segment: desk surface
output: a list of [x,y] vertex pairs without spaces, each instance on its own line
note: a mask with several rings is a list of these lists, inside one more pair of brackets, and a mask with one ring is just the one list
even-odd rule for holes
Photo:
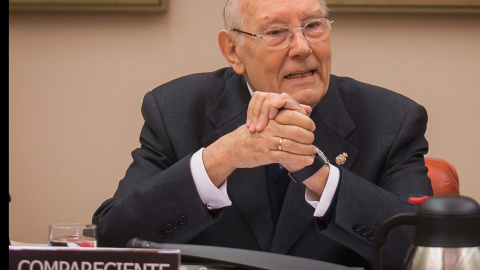
[[[169,244],[149,242],[149,248],[170,249],[180,249],[182,265],[195,267],[195,265],[201,265],[210,264],[209,269],[265,269],[288,270],[296,269],[343,270],[361,270],[364,268],[354,268],[326,262],[287,255],[278,254],[267,252],[230,248],[198,245],[174,244]],[[224,268],[213,268],[219,266]]]

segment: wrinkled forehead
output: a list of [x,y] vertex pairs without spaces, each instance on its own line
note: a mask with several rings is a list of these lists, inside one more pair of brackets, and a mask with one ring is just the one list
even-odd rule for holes
[[261,27],[276,22],[285,24],[306,21],[304,20],[319,18],[323,17],[324,12],[318,0],[243,0],[240,4],[240,8],[245,19],[246,25],[253,25],[257,27]]

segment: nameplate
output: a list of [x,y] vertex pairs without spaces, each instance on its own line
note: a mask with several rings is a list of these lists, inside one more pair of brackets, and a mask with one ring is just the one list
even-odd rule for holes
[[179,249],[153,249],[131,248],[74,248],[64,247],[62,248],[54,247],[9,246],[9,270],[178,270],[180,266],[180,262],[181,258]]

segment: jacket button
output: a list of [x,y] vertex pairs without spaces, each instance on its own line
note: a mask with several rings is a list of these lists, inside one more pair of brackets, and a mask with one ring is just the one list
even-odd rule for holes
[[186,225],[188,221],[186,216],[183,215],[179,217],[178,220],[179,221],[181,225]]
[[172,225],[168,224],[166,225],[165,226],[165,231],[169,234],[173,232],[173,228]]
[[355,222],[352,227],[353,231],[358,232],[359,232],[362,227],[360,223],[359,222]]
[[359,232],[361,234],[359,235],[366,236],[368,232],[368,231],[366,227],[364,226],[362,226]]
[[369,230],[367,234],[367,239],[370,240],[374,240],[375,238],[375,232],[371,230]]
[[181,226],[179,221],[175,219],[175,220],[172,221],[171,224],[173,228],[174,229],[176,230],[180,228],[180,226]]

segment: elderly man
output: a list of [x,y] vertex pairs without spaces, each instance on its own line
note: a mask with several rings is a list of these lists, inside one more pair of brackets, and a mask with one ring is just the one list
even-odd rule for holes
[[[94,214],[93,222],[98,225],[99,246],[125,246],[130,239],[137,237],[156,242],[198,244],[266,251],[320,260],[350,266],[369,268],[375,232],[387,218],[399,213],[416,211],[416,206],[408,203],[408,198],[433,194],[424,161],[429,146],[425,138],[427,114],[424,108],[408,98],[382,88],[331,74],[331,51],[330,34],[333,21],[327,17],[327,5],[321,0],[228,0],[224,10],[225,28],[218,35],[220,49],[231,67],[207,73],[189,75],[164,84],[146,94],[142,108],[145,121],[140,137],[141,147],[132,152],[133,160],[113,197],[105,201]],[[398,229],[383,250],[385,267],[399,268],[412,238],[411,230]]]

